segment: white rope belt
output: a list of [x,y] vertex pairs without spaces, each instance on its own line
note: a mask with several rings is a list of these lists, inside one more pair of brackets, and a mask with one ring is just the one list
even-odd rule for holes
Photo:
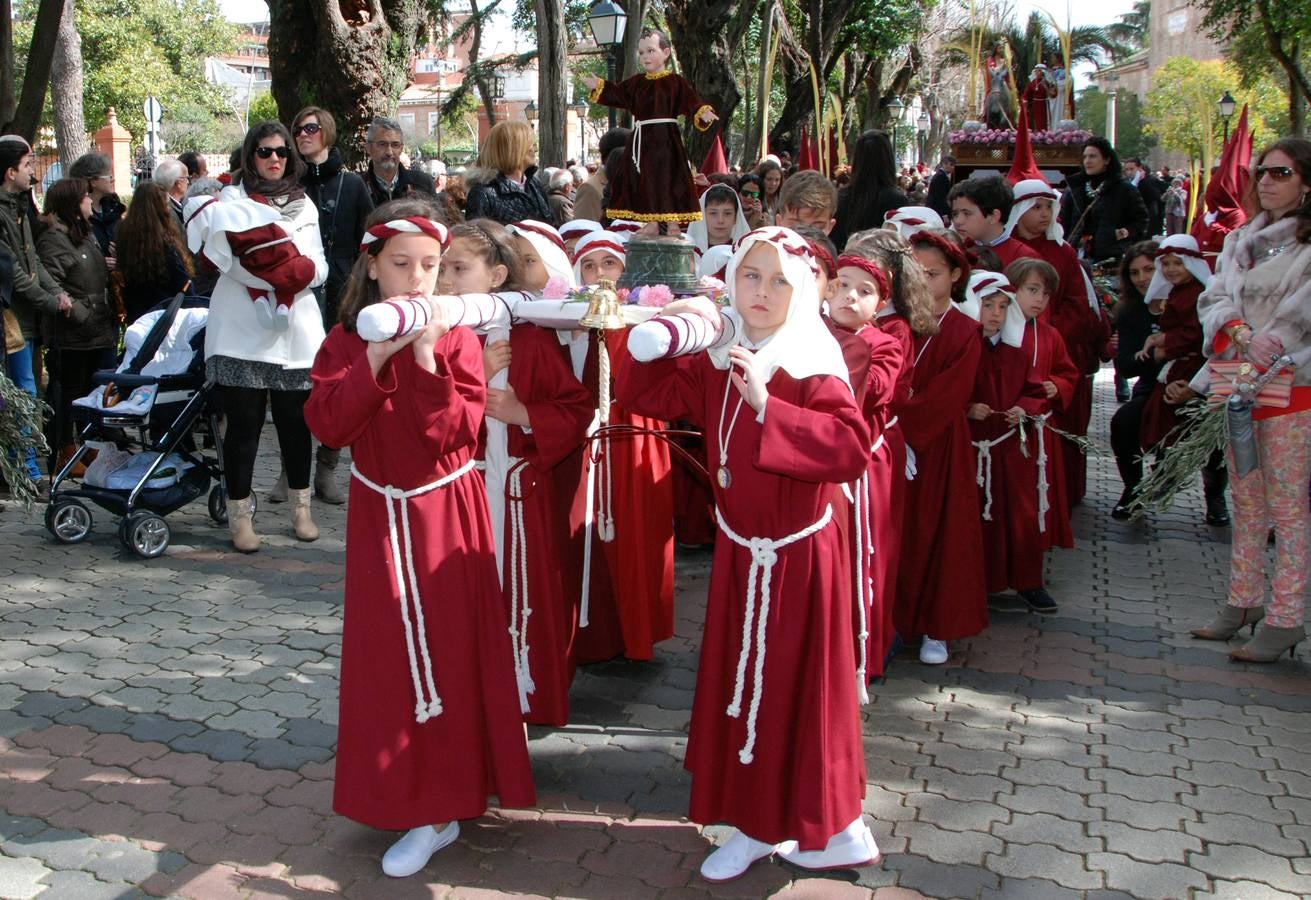
[[986,521],[992,521],[991,510],[992,502],[993,462],[991,453],[992,449],[996,447],[1017,433],[1017,428],[1012,428],[1000,436],[992,440],[983,440],[971,442],[977,450],[976,467],[976,484],[984,490],[985,501],[982,513],[982,519]]
[[1049,493],[1049,486],[1047,476],[1047,456],[1045,446],[1045,427],[1050,413],[1034,417],[1037,422],[1037,457],[1038,523],[1038,529],[1041,534],[1046,532],[1046,517],[1050,508]]
[[658,119],[633,120],[633,150],[632,154],[634,170],[640,174],[641,168],[641,154],[643,126],[661,124],[678,124],[678,120],[673,118],[656,118]]
[[[756,739],[756,725],[763,692],[763,678],[766,647],[766,629],[770,608],[772,571],[778,559],[777,552],[783,548],[817,533],[832,520],[832,507],[829,503],[820,519],[803,529],[777,540],[759,537],[743,538],[728,525],[720,511],[716,507],[716,519],[725,536],[751,553],[752,561],[749,569],[741,649],[736,670],[734,694],[726,712],[729,717],[738,718],[741,714],[747,664],[754,642],[756,653],[752,691],[746,726],[747,735],[745,744],[738,753],[741,764],[750,764],[754,758],[753,752]],[[758,614],[755,597],[758,584],[760,599]]]
[[528,623],[533,611],[529,604],[528,551],[524,522],[524,501],[522,491],[522,474],[524,467],[521,459],[511,457],[506,500],[509,525],[509,545],[506,551],[509,564],[510,596],[511,606],[509,626],[521,712],[526,714],[529,710],[528,695],[536,693],[529,665]]
[[[976,470],[976,484],[984,490],[985,501],[982,513],[983,520],[991,521],[993,469],[992,450],[1014,435],[1019,434],[1021,454],[1028,457],[1028,450],[1022,424],[992,440],[974,441],[973,446],[977,449]],[[1047,457],[1045,445],[1045,427],[1050,414],[1029,417],[1036,423],[1037,453],[1037,483],[1038,533],[1046,533],[1046,515],[1050,509],[1049,486],[1047,475]]]
[[[419,724],[442,713],[442,704],[436,689],[428,645],[419,585],[414,565],[408,507],[409,500],[450,484],[476,467],[471,459],[458,469],[432,483],[410,490],[404,490],[391,485],[380,486],[362,474],[353,462],[350,473],[364,486],[383,496],[386,501],[390,544],[405,633],[411,676],[416,697],[415,718]],[[416,640],[422,657],[423,673],[422,681],[415,648]],[[409,610],[412,601],[415,613],[415,622],[412,627]],[[400,529],[398,533],[395,505],[400,507]],[[402,544],[404,550],[402,567]]]

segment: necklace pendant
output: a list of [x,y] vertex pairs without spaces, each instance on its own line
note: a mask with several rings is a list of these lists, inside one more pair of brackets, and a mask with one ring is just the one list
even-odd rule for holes
[[717,482],[721,488],[727,490],[731,485],[732,480],[730,471],[726,465],[722,465],[717,469],[716,476]]

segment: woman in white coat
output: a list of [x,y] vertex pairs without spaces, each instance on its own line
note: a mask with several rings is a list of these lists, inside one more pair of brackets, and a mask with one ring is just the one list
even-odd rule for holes
[[[320,237],[318,211],[299,183],[304,167],[284,126],[274,121],[253,125],[243,143],[241,168],[220,197],[229,231],[210,230],[204,252],[221,272],[212,297],[205,346],[207,375],[217,386],[228,422],[224,443],[224,465],[227,484],[229,525],[235,550],[253,553],[260,545],[252,526],[250,498],[253,471],[266,409],[270,403],[292,501],[295,536],[309,542],[319,535],[310,513],[312,439],[302,411],[311,386],[308,372],[326,333],[312,288],[325,281],[328,269]],[[276,265],[267,265],[271,255],[280,259]]]

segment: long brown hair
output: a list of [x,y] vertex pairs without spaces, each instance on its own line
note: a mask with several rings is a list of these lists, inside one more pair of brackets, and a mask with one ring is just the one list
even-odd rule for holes
[[161,283],[167,280],[169,269],[167,249],[174,251],[188,275],[194,275],[194,267],[184,244],[179,223],[171,208],[168,196],[164,189],[152,181],[142,181],[135,189],[131,203],[115,234],[118,268],[127,282],[150,283]]
[[[1255,171],[1256,167],[1262,165],[1267,155],[1275,151],[1280,151],[1290,157],[1305,186],[1311,188],[1311,140],[1295,137],[1285,137],[1266,147],[1254,161],[1249,193],[1249,218],[1261,211],[1258,193],[1258,178]],[[1311,243],[1311,192],[1304,194],[1302,203],[1292,214],[1298,218],[1297,239],[1299,243]]]
[[[382,300],[377,281],[368,277],[368,267],[370,260],[378,255],[386,244],[386,239],[370,243],[366,250],[358,255],[349,275],[338,306],[338,321],[347,333],[355,333],[358,314],[365,307]],[[366,217],[365,229],[393,220],[416,216],[443,221],[434,204],[420,195],[411,195],[381,204]]]
[[1159,246],[1155,240],[1146,240],[1133,244],[1121,259],[1118,271],[1120,287],[1117,301],[1110,314],[1111,321],[1116,323],[1124,313],[1142,308],[1145,297],[1133,285],[1130,273],[1134,260],[1144,256],[1151,260],[1155,259]]
[[897,313],[907,320],[913,334],[918,337],[924,337],[937,332],[937,323],[932,313],[933,299],[923,269],[911,254],[910,244],[897,232],[877,227],[859,232],[849,238],[844,252],[868,259],[883,269],[889,278],[893,306]]
[[67,228],[73,245],[80,246],[90,234],[90,223],[81,214],[81,203],[89,194],[89,183],[87,179],[76,177],[64,177],[55,182],[45,194],[44,213]]
[[523,281],[523,264],[516,245],[503,225],[491,219],[478,218],[452,226],[450,230],[452,243],[459,238],[473,242],[478,257],[490,268],[499,265],[504,265],[507,270],[507,277],[497,290],[504,291],[521,290]]

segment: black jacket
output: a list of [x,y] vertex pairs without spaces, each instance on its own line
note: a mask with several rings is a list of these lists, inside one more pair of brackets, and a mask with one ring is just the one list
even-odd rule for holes
[[38,253],[47,270],[70,297],[73,304],[69,314],[55,316],[57,346],[71,350],[96,350],[113,348],[117,342],[117,325],[108,295],[108,272],[105,261],[93,236],[89,235],[79,244],[75,244],[66,226],[59,222],[50,222],[37,241]]
[[390,191],[378,180],[371,161],[364,177],[365,183],[371,196],[374,208],[388,201],[401,198],[415,192],[427,194],[431,200],[436,194],[434,180],[423,172],[398,164],[398,173],[395,185]]
[[1143,301],[1133,306],[1122,306],[1115,319],[1115,329],[1118,335],[1117,353],[1114,362],[1116,374],[1125,379],[1139,378],[1138,387],[1145,386],[1148,392],[1155,386],[1157,375],[1162,365],[1153,359],[1139,360],[1136,356],[1150,335],[1157,330],[1158,315],[1153,315]]
[[[1147,236],[1148,214],[1141,196],[1135,188],[1117,174],[1108,174],[1094,193],[1090,186],[1090,177],[1082,171],[1068,176],[1066,190],[1061,200],[1060,220],[1065,229],[1066,239],[1083,253],[1083,257],[1091,262],[1122,258],[1129,246]],[[1125,239],[1116,239],[1115,231],[1122,228],[1129,232]]]
[[110,257],[110,245],[114,240],[117,227],[127,209],[117,194],[111,193],[101,198],[99,205],[93,209],[90,219],[92,230],[102,254]]
[[183,261],[171,246],[165,246],[166,272],[162,281],[133,281],[124,279],[123,294],[126,324],[130,325],[143,314],[161,302],[170,299],[180,291],[186,289],[192,278],[187,272]]
[[842,250],[851,234],[870,228],[881,227],[887,212],[909,204],[905,194],[893,187],[884,187],[879,189],[874,206],[858,221],[851,195],[852,188],[848,187],[840,191],[835,218],[835,224],[830,234],[830,238],[838,250]]
[[[307,172],[300,182],[318,210],[321,236],[328,267],[328,275],[324,287],[326,310],[335,317],[336,306],[347,280],[365,230],[365,222],[374,208],[374,200],[363,179],[355,173],[344,170],[340,153],[334,146],[322,164],[307,163]],[[325,325],[330,327],[333,322],[325,318]]]
[[490,218],[504,225],[512,224],[526,220],[536,220],[548,223],[552,222],[552,210],[544,191],[536,177],[537,167],[530,167],[524,174],[524,183],[521,187],[499,172],[493,173],[483,170],[466,176],[469,186],[465,209],[466,221],[478,218]]
[[943,169],[939,168],[934,173],[930,180],[926,200],[924,205],[936,211],[946,220],[950,220],[950,205],[948,201],[948,197],[952,184],[952,177],[946,173]]

